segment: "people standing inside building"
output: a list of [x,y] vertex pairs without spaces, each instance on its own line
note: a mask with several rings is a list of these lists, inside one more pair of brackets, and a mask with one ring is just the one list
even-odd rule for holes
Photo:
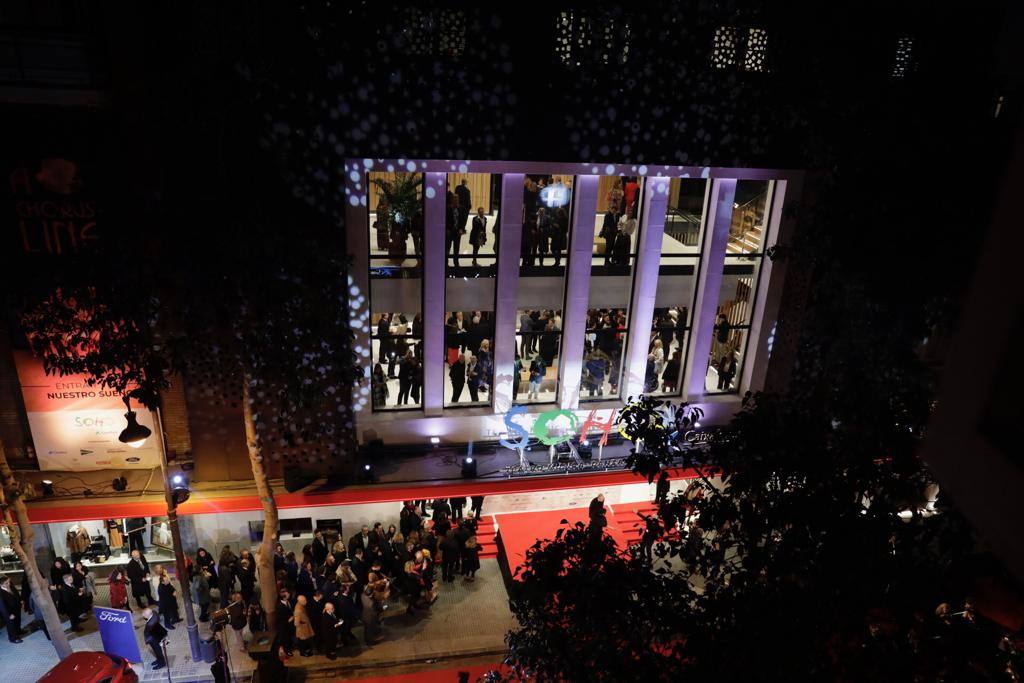
[[468,352],[466,354],[466,385],[469,391],[471,403],[479,402],[479,394],[482,383],[479,370],[479,364],[477,358]]
[[719,314],[716,325],[714,327],[715,339],[715,347],[713,351],[712,358],[717,358],[725,355],[728,351],[729,338],[731,330],[731,326],[727,318],[724,314]]
[[539,347],[540,354],[544,361],[545,367],[552,367],[558,350],[559,337],[554,319],[550,319],[547,324],[541,337]]
[[414,371],[413,365],[414,359],[413,351],[408,349],[399,364],[398,376],[399,382],[399,393],[396,405],[406,405],[408,402],[412,384],[412,375]]
[[169,630],[173,630],[175,624],[182,620],[179,617],[178,605],[176,597],[176,590],[170,580],[170,576],[165,573],[161,575],[160,584],[158,590],[158,603],[159,611],[165,626]]
[[[455,193],[457,200],[458,216],[459,226],[463,231],[465,229],[469,214],[471,210],[472,198],[467,179],[462,179],[460,183],[455,189]],[[482,208],[478,210],[482,213]]]
[[477,259],[480,249],[486,242],[487,236],[486,237],[487,218],[482,207],[478,207],[477,212],[472,221],[472,227],[469,236],[473,251],[473,257],[472,266],[478,266]]
[[166,666],[162,645],[167,636],[167,630],[161,625],[159,615],[150,608],[146,608],[142,614],[146,622],[144,629],[144,640],[154,654],[155,660],[152,669],[160,669]]
[[644,390],[645,393],[651,393],[657,390],[658,386],[658,376],[656,372],[656,361],[653,353],[648,353],[645,369]]
[[380,409],[385,407],[389,392],[387,384],[387,379],[380,363],[375,363],[373,370],[371,385],[372,405],[374,409]]
[[[131,584],[132,594],[140,608],[152,605],[155,601],[151,590],[150,577],[150,570],[148,562],[138,549],[133,549],[126,569],[126,573]],[[146,604],[142,604],[145,597]]]
[[129,539],[129,550],[137,550],[144,555],[146,549],[145,540],[145,533],[148,528],[148,520],[144,517],[126,518],[126,526]]
[[465,385],[466,379],[466,365],[463,354],[459,353],[456,357],[455,362],[450,366],[449,375],[452,385],[452,403],[458,403]]
[[552,226],[552,220],[545,207],[539,207],[537,211],[536,220],[536,232],[538,240],[537,250],[539,254],[540,261],[540,265],[544,266],[544,255],[550,252],[550,244],[553,233]]
[[678,349],[673,351],[671,359],[666,364],[661,377],[663,391],[669,393],[677,391],[681,365],[681,351]]
[[410,394],[412,403],[417,406],[420,402],[420,394],[422,386],[422,368],[421,359],[414,355],[410,362],[411,367],[410,378]]
[[0,616],[4,619],[9,641],[15,645],[23,642],[21,636],[23,632],[21,626],[21,599],[9,576],[3,576],[0,580]]
[[562,254],[566,249],[568,241],[569,221],[569,215],[565,207],[559,207],[554,213],[551,226],[552,234],[550,247],[552,255],[554,258],[554,266],[561,266]]
[[391,346],[390,318],[389,313],[385,312],[380,314],[377,324],[378,356],[378,363],[386,363],[390,355]]
[[115,567],[108,578],[111,608],[130,610],[130,603],[128,597],[128,584],[123,567]]
[[545,371],[544,360],[539,356],[535,356],[531,362],[529,370],[528,387],[528,400],[538,400],[541,387],[544,379]]
[[199,620],[205,622],[209,620],[209,609],[211,602],[209,581],[212,576],[206,568],[201,568],[194,572],[190,588],[191,598],[194,603],[199,606],[200,610]]
[[446,209],[445,220],[445,228],[446,244],[445,253],[450,254],[452,260],[451,265],[457,268],[459,265],[459,255],[461,247],[461,237],[465,232],[465,221],[460,224],[459,220],[461,213],[459,208],[457,199],[453,196],[449,196]]
[[657,378],[661,377],[665,368],[665,353],[661,338],[659,338],[653,340],[650,351],[650,353],[654,358],[655,387],[651,391],[658,391]]
[[314,534],[314,539],[312,545],[312,551],[314,566],[319,567],[323,565],[329,552],[328,544],[321,529],[317,529]]
[[462,550],[462,573],[467,581],[471,582],[475,581],[475,574],[480,568],[480,560],[479,558],[481,550],[477,537],[474,535],[467,540],[465,546]]
[[618,234],[618,226],[621,213],[618,206],[609,206],[604,216],[601,229],[598,236],[604,240],[605,244],[604,252],[606,257],[606,264]]
[[194,562],[196,572],[201,569],[210,573],[212,577],[216,577],[216,561],[210,553],[205,548],[199,547]]
[[585,363],[586,379],[586,384],[590,397],[599,396],[603,396],[607,362],[600,351],[593,351],[587,355]]
[[718,380],[717,387],[719,391],[728,391],[731,387],[732,382],[737,370],[737,360],[734,352],[729,354],[723,355],[718,365]]

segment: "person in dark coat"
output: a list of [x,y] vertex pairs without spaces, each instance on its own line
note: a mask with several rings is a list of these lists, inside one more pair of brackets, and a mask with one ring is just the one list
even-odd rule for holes
[[148,608],[143,611],[143,616],[146,620],[146,624],[144,628],[144,639],[147,645],[151,648],[156,660],[153,665],[152,669],[160,669],[166,666],[166,662],[161,644],[167,636],[167,631],[160,623],[160,619],[158,614],[153,612],[152,608]]
[[[126,573],[132,589],[132,594],[140,608],[149,606],[155,603],[150,584],[150,570],[147,559],[137,550],[132,550],[130,559],[126,568]],[[143,598],[147,600],[143,605]]]
[[82,627],[79,624],[82,610],[81,599],[84,589],[77,588],[74,584],[73,577],[69,574],[65,574],[59,588],[60,596],[60,603],[69,619],[73,631],[81,631]]
[[481,495],[482,496],[471,496],[471,509],[474,513],[478,521],[482,512],[482,507],[485,497]]
[[466,366],[463,354],[459,353],[456,357],[456,361],[450,366],[449,375],[452,385],[452,403],[458,403],[466,382]]
[[604,494],[600,493],[596,497],[592,499],[589,505],[589,517],[592,523],[597,515],[604,516],[605,514],[605,508],[604,504],[605,498]]
[[294,633],[293,608],[290,601],[290,597],[287,591],[281,591],[279,594],[279,600],[276,606],[275,615],[277,636],[279,644],[284,650],[287,656],[292,656],[294,647]]
[[460,553],[458,542],[455,537],[454,532],[449,529],[439,544],[439,549],[441,553],[442,565],[442,581],[447,582],[454,582],[455,568],[458,562]]
[[255,587],[256,579],[255,568],[250,562],[248,558],[245,558],[235,565],[235,574],[238,579],[243,600],[247,603],[252,599],[255,593]]
[[158,602],[159,612],[163,620],[165,627],[169,630],[173,630],[175,624],[181,621],[178,610],[178,605],[176,597],[176,591],[170,580],[170,576],[164,575],[161,580],[158,590]]
[[452,527],[451,522],[446,515],[441,515],[433,524],[432,530],[434,535],[440,538],[444,537]]
[[312,600],[313,595],[316,590],[316,585],[312,563],[306,562],[298,574],[296,581],[296,590],[299,595],[304,595],[307,599],[307,601]]
[[[471,208],[471,192],[468,186],[468,181],[464,178],[459,185],[455,188],[455,194],[457,198],[458,218],[458,225],[461,230],[464,230]],[[479,212],[482,213],[482,207]]]
[[[310,623],[319,636],[320,628],[322,622],[322,618],[326,603],[322,594],[318,591],[314,591],[313,595],[307,602],[306,608]],[[325,653],[321,649],[321,655]]]
[[339,619],[343,622],[338,631],[339,636],[344,644],[353,644],[357,642],[356,638],[352,633],[352,629],[356,624],[360,617],[360,611],[356,599],[353,588],[345,586],[335,601],[336,611]]
[[194,573],[204,570],[208,572],[213,579],[217,576],[216,561],[210,553],[205,548],[199,547],[196,556],[194,563],[195,568]]
[[210,580],[212,576],[207,569],[202,569],[195,572],[190,588],[191,598],[194,603],[200,606],[200,613],[199,620],[205,622],[209,620],[209,610],[211,602],[210,591]]
[[58,611],[63,613],[64,609],[61,599],[61,587],[63,584],[63,575],[71,573],[71,569],[66,560],[61,557],[57,557],[54,561],[50,569],[50,577],[49,590]]
[[329,551],[327,542],[324,538],[323,532],[318,529],[315,533],[315,537],[312,546],[313,563],[315,567],[319,567],[323,565]]
[[221,609],[230,602],[230,596],[235,590],[235,585],[236,579],[234,566],[237,561],[237,557],[231,550],[229,546],[224,546],[221,552],[218,562],[218,587],[220,598],[220,603]]
[[422,525],[422,520],[417,511],[416,505],[411,501],[407,501],[400,514],[399,530],[404,537],[408,537],[411,532],[420,529]]
[[665,504],[670,490],[670,481],[668,473],[663,469],[659,476],[656,486],[656,492],[655,503],[659,505]]
[[337,659],[336,649],[338,640],[339,630],[343,623],[336,614],[333,603],[325,602],[320,622],[319,637],[319,645],[321,653],[331,660]]
[[464,514],[463,511],[466,503],[466,499],[463,495],[459,497],[453,497],[448,499],[451,510],[451,518],[453,521],[462,519]]
[[480,249],[486,242],[486,234],[487,218],[482,207],[478,207],[477,214],[472,221],[472,227],[470,233],[470,243],[472,246],[474,259],[473,260],[473,266],[478,266],[476,259]]
[[432,508],[432,519],[435,523],[443,516],[447,517],[451,515],[451,509],[446,499],[438,498],[433,501]]
[[467,541],[462,551],[462,572],[466,580],[471,582],[475,580],[475,574],[480,568],[480,557],[481,548],[477,541],[476,536],[472,536]]
[[350,556],[354,556],[356,548],[361,548],[364,552],[368,550],[371,544],[370,528],[366,525],[363,525],[358,533],[351,537],[348,544],[348,551]]
[[0,616],[4,621],[10,642],[15,644],[22,643],[21,612],[21,600],[17,590],[13,585],[9,576],[4,576],[0,581]]

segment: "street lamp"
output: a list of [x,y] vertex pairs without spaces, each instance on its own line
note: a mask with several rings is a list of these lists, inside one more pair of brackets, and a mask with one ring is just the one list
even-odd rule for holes
[[127,409],[125,416],[128,425],[122,430],[118,437],[119,441],[128,445],[133,448],[140,448],[152,433],[150,429],[144,425],[138,424],[136,412],[130,409],[130,398],[126,395],[123,399]]

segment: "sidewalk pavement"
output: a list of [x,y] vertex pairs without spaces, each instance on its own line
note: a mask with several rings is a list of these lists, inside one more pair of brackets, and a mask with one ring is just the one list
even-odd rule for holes
[[[508,598],[496,559],[483,560],[475,582],[469,583],[459,578],[451,584],[438,583],[439,597],[429,611],[406,616],[404,602],[394,598],[384,620],[384,640],[371,647],[364,646],[361,626],[353,630],[361,645],[341,649],[337,660],[332,661],[323,656],[303,657],[297,654],[288,663],[289,667],[319,672],[317,676],[340,676],[355,670],[371,670],[387,673],[391,668],[428,661],[489,654],[498,662],[505,651],[504,636],[515,624],[509,609]],[[153,654],[141,641],[142,620],[141,610],[135,609],[135,620],[144,663],[133,665],[142,682],[167,681],[169,668],[172,682],[212,681],[209,663],[192,661],[184,620],[170,633],[168,640],[168,669],[152,670]],[[58,662],[54,648],[40,630],[24,637],[24,643],[15,645],[0,638],[0,658],[4,679],[16,681],[35,681]],[[244,650],[235,632],[229,628],[226,635],[232,672],[237,680],[247,680],[256,665]],[[102,650],[101,637],[91,616],[83,625],[84,632],[68,634],[73,650]],[[96,605],[110,604],[107,584],[97,585]],[[210,638],[208,625],[200,623],[200,636]],[[247,628],[242,635],[249,637]]]

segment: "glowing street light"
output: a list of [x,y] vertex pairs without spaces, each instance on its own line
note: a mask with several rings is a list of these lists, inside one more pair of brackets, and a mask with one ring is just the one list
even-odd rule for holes
[[150,429],[144,425],[138,424],[136,412],[130,409],[130,399],[126,395],[123,399],[127,409],[125,416],[128,425],[121,432],[118,437],[119,441],[133,448],[140,448],[152,433]]

